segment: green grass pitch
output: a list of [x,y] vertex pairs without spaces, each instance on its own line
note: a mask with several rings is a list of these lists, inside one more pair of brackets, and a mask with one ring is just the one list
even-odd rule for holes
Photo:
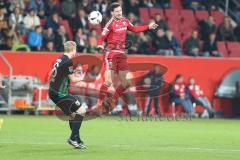
[[119,160],[123,159],[136,160],[193,160],[240,160],[240,120],[232,120],[216,119],[212,120],[204,119],[194,119],[191,121],[135,121],[120,121],[119,118],[102,118],[84,122],[81,131],[81,136],[87,146],[87,150],[78,150],[74,149],[66,143],[69,134],[68,123],[60,120],[53,116],[4,116],[0,115],[0,117],[3,121],[0,131],[0,159],[3,160],[81,160]]

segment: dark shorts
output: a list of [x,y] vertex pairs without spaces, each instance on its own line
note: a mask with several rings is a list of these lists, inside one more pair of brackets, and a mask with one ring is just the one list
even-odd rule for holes
[[65,115],[69,115],[79,109],[81,105],[81,101],[79,97],[75,95],[69,95],[71,94],[61,97],[56,93],[53,90],[52,92],[49,88],[49,98],[62,110]]

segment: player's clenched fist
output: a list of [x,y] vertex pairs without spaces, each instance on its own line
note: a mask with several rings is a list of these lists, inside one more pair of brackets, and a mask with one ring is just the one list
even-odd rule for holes
[[154,22],[152,22],[148,25],[149,27],[149,29],[155,29],[159,26]]

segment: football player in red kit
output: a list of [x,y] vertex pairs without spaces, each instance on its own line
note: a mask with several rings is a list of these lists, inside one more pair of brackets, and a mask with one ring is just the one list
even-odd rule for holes
[[[112,85],[112,79],[115,73],[120,77],[121,83],[115,90],[115,92],[112,97],[108,98],[106,101],[111,110],[115,107],[115,102],[130,85],[131,81],[125,77],[129,72],[128,68],[127,57],[125,53],[126,37],[127,30],[134,32],[140,32],[145,31],[151,29],[155,29],[159,26],[155,23],[151,23],[148,25],[137,26],[133,26],[129,20],[122,15],[122,8],[120,4],[115,2],[110,5],[110,9],[112,17],[106,24],[98,41],[98,46],[99,50],[103,51],[104,75],[104,81],[100,89],[97,105],[99,109],[102,108],[102,103],[106,96],[108,88]],[[103,42],[106,41],[107,45],[104,50]]]

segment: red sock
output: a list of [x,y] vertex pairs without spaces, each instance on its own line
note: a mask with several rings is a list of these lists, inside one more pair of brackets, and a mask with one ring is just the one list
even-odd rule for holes
[[121,85],[119,85],[116,90],[113,96],[113,97],[116,101],[124,92],[127,88],[128,87],[124,87]]
[[100,86],[100,91],[98,96],[98,100],[101,101],[103,101],[107,94],[107,91],[110,86],[106,84],[102,84],[101,88]]

